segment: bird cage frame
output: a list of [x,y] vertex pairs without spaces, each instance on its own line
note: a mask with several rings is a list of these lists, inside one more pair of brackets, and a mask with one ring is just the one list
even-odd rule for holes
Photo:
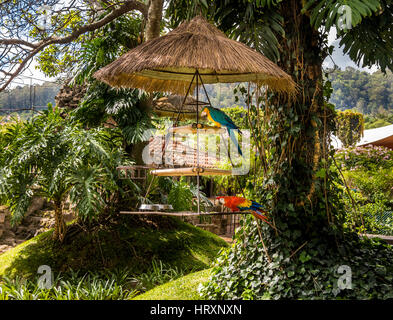
[[[211,167],[201,166],[200,160],[199,136],[202,134],[222,134],[226,131],[222,128],[214,126],[205,125],[200,123],[199,108],[201,106],[208,106],[212,107],[209,96],[206,89],[201,76],[198,70],[196,70],[189,85],[185,96],[184,97],[181,105],[177,112],[177,116],[175,121],[173,127],[169,128],[167,136],[178,133],[189,134],[197,134],[197,141],[196,156],[194,156],[196,164],[197,165],[174,168],[168,168],[164,166],[151,171],[151,174],[158,176],[180,176],[184,175],[188,176],[209,175],[232,175],[232,170],[215,169]],[[187,99],[193,86],[195,81],[196,97],[195,102],[187,104],[192,104],[196,106],[196,123],[184,126],[178,126],[178,125],[183,108],[186,104]],[[199,97],[199,91],[202,86],[208,102],[200,102]],[[164,142],[162,160],[168,144],[167,139]],[[225,146],[227,150],[229,148]]]
[[[177,114],[176,120],[173,127],[168,130],[168,134],[183,133],[192,134],[196,134],[196,165],[190,167],[172,168],[161,168],[155,169],[150,172],[153,176],[196,176],[197,180],[197,211],[200,215],[200,176],[215,176],[232,175],[232,170],[228,170],[216,168],[206,168],[201,165],[200,152],[200,134],[223,133],[224,129],[214,126],[208,126],[200,123],[199,106],[208,106],[212,107],[211,102],[204,83],[198,69],[196,69]],[[196,123],[185,126],[177,126],[179,122],[182,110],[193,87],[195,81],[196,97],[196,101],[193,103],[196,107]],[[202,88],[208,101],[207,103],[201,103],[199,99],[199,94],[200,88]],[[163,150],[165,151],[167,144],[165,140]],[[162,158],[165,156],[163,151]],[[227,150],[228,152],[228,147],[226,145]]]
[[[174,127],[175,131],[189,130],[197,135],[197,167],[190,173],[198,178],[198,213],[199,211],[199,177],[203,174],[208,174],[207,170],[201,170],[199,164],[199,135],[207,131],[199,122],[199,86],[203,88],[211,106],[201,75],[206,83],[254,82],[260,85],[265,85],[279,93],[288,93],[289,97],[296,93],[297,87],[293,79],[273,62],[258,52],[243,44],[228,37],[203,17],[199,15],[188,21],[184,22],[166,35],[149,40],[126,53],[115,61],[94,73],[95,78],[112,86],[119,87],[139,88],[149,92],[168,92],[182,94],[186,93],[186,99],[196,81],[197,92],[197,122],[195,127],[188,128]],[[180,173],[182,168],[172,168],[177,170],[165,173],[162,169],[152,170],[153,176],[166,174],[168,176],[173,176],[175,172]],[[185,100],[179,110],[179,113],[183,109]],[[219,173],[209,172],[209,175],[216,175]],[[232,174],[232,170],[228,170],[228,174]],[[189,84],[188,91],[184,90]]]

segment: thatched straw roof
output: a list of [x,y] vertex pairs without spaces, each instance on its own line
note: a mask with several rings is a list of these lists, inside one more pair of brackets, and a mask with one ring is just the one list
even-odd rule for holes
[[150,40],[129,51],[118,59],[95,73],[95,78],[115,87],[122,87],[141,88],[149,92],[159,91],[185,94],[196,70],[201,74],[204,83],[211,83],[254,82],[280,92],[295,92],[295,85],[290,76],[269,59],[242,43],[229,39],[219,30],[199,15],[190,21],[183,23],[178,27],[164,36]]

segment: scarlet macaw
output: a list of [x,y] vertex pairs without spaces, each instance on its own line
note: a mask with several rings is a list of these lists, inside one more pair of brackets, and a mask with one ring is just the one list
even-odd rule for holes
[[245,211],[250,210],[255,218],[259,219],[267,223],[268,223],[267,212],[264,210],[262,205],[254,201],[246,199],[241,197],[231,196],[218,196],[220,197],[215,198],[221,202],[224,206],[230,209],[235,212],[238,211]]
[[241,149],[235,136],[233,130],[238,130],[239,134],[241,135],[242,133],[229,116],[219,109],[212,107],[205,107],[202,111],[201,116],[208,116],[206,117],[216,125],[214,126],[221,127],[226,127],[229,135],[234,144],[237,148],[240,155],[243,156]]

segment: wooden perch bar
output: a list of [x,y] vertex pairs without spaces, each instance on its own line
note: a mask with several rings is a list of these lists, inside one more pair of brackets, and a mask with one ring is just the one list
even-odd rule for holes
[[173,127],[169,129],[169,132],[175,133],[192,134],[196,134],[197,132],[197,127],[200,134],[218,134],[226,131],[225,129],[214,126],[210,126],[201,124],[195,125],[197,124],[191,124],[193,125],[189,125],[177,127]]

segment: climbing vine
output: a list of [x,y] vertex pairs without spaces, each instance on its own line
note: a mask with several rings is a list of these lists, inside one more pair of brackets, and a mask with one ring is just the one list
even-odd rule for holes
[[[271,263],[265,257],[264,250],[257,232],[257,223],[251,216],[242,220],[242,225],[235,236],[235,245],[222,251],[213,268],[213,274],[207,285],[201,288],[201,294],[208,299],[340,299],[385,299],[393,297],[391,288],[393,251],[387,245],[374,240],[361,240],[354,234],[346,236],[346,245],[337,247],[333,237],[328,241],[320,241],[315,236],[313,240],[303,240],[297,251],[289,249],[291,244],[298,242],[300,234],[297,230],[293,230],[288,226],[281,225],[281,231],[290,243],[285,246],[279,237],[265,237],[265,243],[269,250],[271,258]],[[346,265],[350,267],[352,272],[352,288],[339,289],[338,282],[341,275],[338,271],[341,265]]]
[[349,110],[339,111],[338,110],[336,120],[337,132],[337,136],[341,141],[344,147],[348,147],[353,146],[363,137],[364,127],[364,119],[362,114],[360,113]]

